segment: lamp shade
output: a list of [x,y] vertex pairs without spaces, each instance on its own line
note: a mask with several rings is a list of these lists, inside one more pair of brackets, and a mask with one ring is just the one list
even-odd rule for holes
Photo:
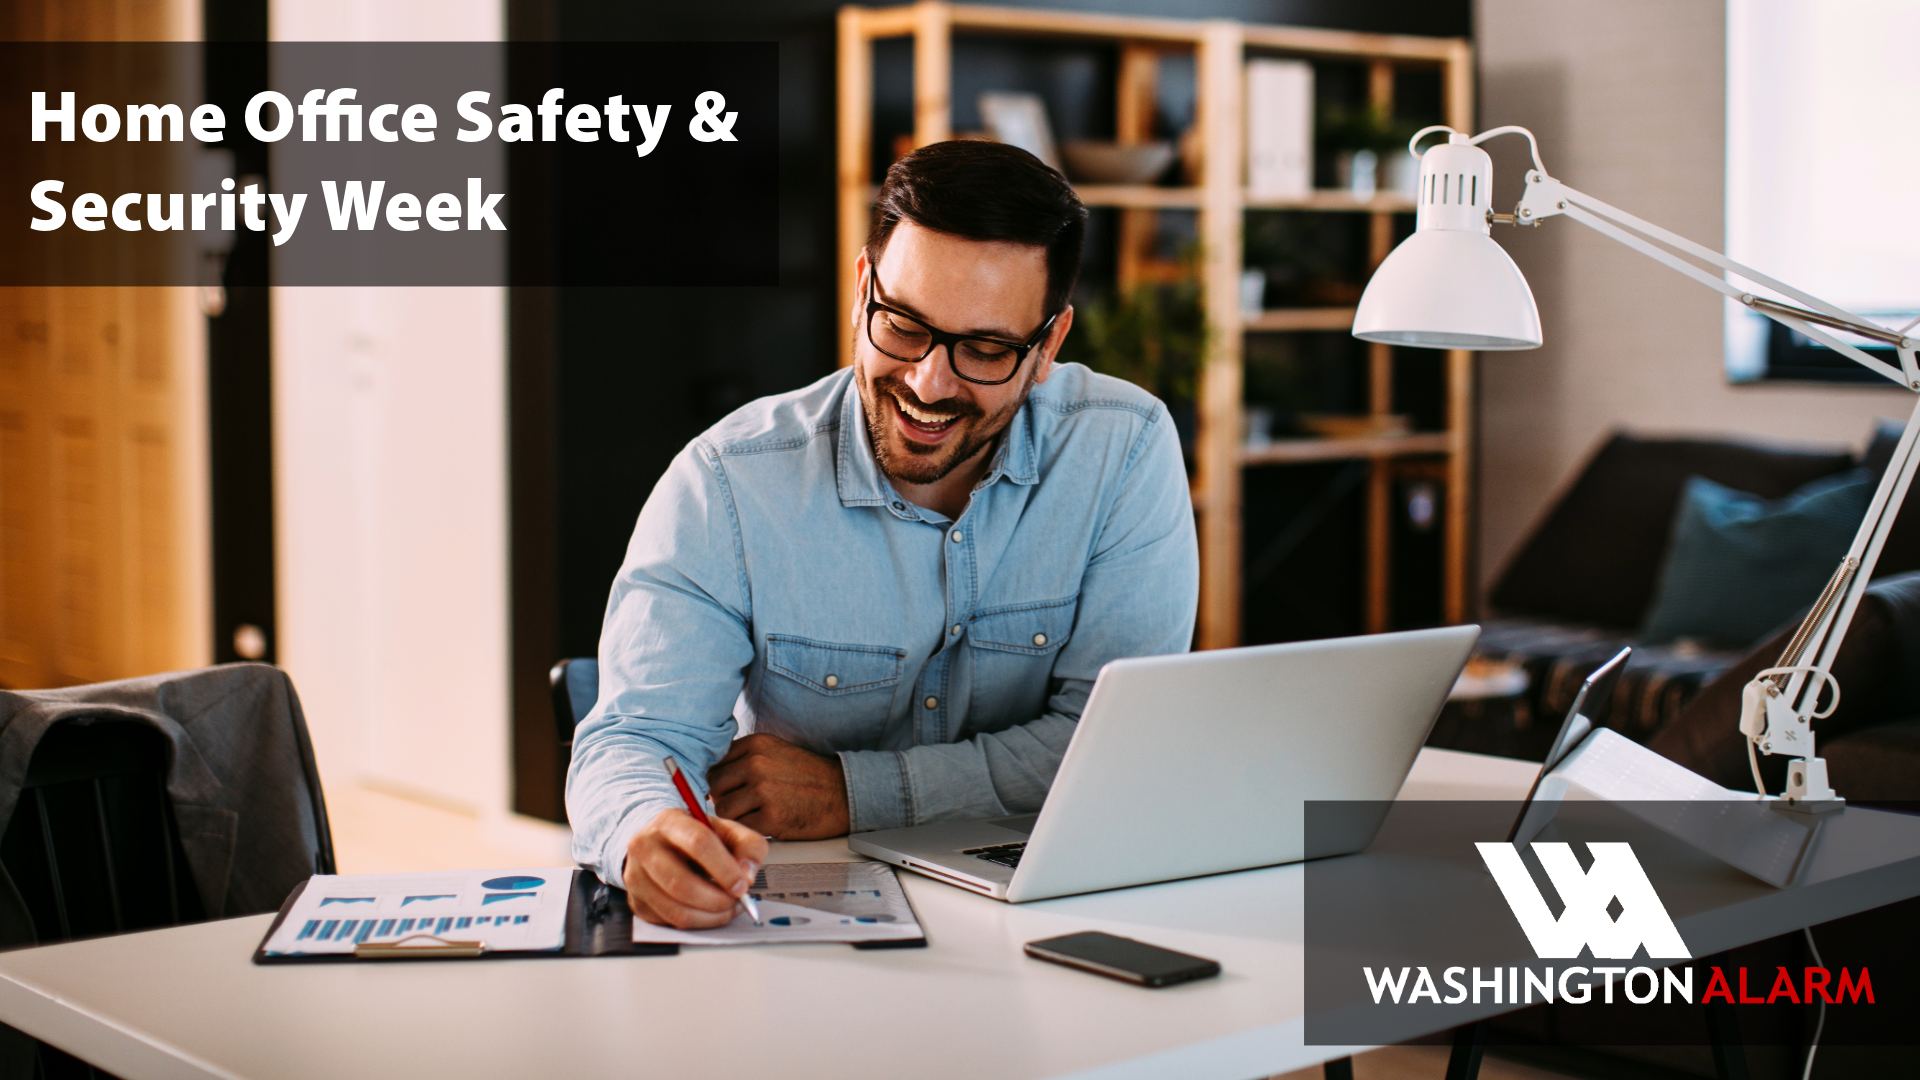
[[1416,231],[1377,268],[1358,305],[1352,333],[1363,340],[1396,345],[1448,349],[1509,350],[1535,348],[1543,343],[1538,313],[1530,288],[1512,259],[1489,235],[1490,157],[1456,132],[1448,143],[1434,146],[1423,155]]
[[1512,350],[1539,348],[1543,340],[1537,308],[1527,282],[1509,255],[1488,236],[1454,230],[1430,229],[1417,231],[1393,251],[1373,275],[1359,303],[1351,332],[1363,340],[1397,345],[1445,349]]

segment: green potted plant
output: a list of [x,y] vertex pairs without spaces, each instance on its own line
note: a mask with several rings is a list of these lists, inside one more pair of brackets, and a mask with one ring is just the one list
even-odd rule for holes
[[1058,359],[1079,362],[1096,371],[1130,381],[1166,401],[1185,454],[1191,460],[1198,378],[1208,333],[1198,280],[1190,270],[1172,282],[1144,282],[1127,293],[1113,292],[1076,307],[1075,321]]
[[1418,164],[1406,147],[1417,128],[1409,122],[1396,120],[1387,109],[1333,105],[1324,110],[1316,131],[1316,142],[1321,153],[1332,157],[1336,186],[1347,189],[1358,198],[1366,199],[1383,189],[1413,198],[1418,185]]
[[1125,295],[1116,290],[1076,309],[1074,326],[1062,349],[1061,360],[1082,362],[1093,370],[1131,381],[1166,401],[1190,402],[1194,396],[1205,337],[1205,323],[1198,282],[1189,275],[1170,283],[1142,283]]

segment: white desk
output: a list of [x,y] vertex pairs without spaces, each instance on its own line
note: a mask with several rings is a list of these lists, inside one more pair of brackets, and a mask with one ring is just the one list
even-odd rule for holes
[[[877,1076],[1184,1078],[1246,1080],[1345,1056],[1343,1048],[1302,1045],[1303,870],[1296,865],[1015,906],[991,900],[906,872],[901,876],[931,940],[927,949],[862,952],[839,944],[683,951],[674,957],[261,967],[249,962],[272,917],[257,916],[0,954],[0,1019],[129,1080],[206,1077],[293,1080],[363,1076],[526,1078],[565,1073],[582,1076],[853,1078]],[[1222,977],[1150,991],[1030,959],[1020,949],[1029,940],[1092,928],[1220,960]],[[1530,763],[1426,749],[1402,793],[1408,798],[1521,798],[1538,768]],[[837,841],[774,845],[775,861],[856,859]]]

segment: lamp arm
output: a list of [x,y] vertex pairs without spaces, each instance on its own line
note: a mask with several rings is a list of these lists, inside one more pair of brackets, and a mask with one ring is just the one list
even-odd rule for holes
[[[1907,494],[1916,471],[1920,471],[1920,404],[1916,404],[1840,568],[1836,572],[1835,583],[1844,574],[1850,575],[1838,604],[1816,605],[1780,660],[1781,666],[1802,664],[1810,652],[1816,658],[1809,669],[1787,680],[1783,690],[1786,700],[1802,713],[1814,709],[1818,680],[1829,672]],[[1803,687],[1810,690],[1801,701]]]
[[[1535,170],[1528,173],[1526,187],[1515,216],[1517,224],[1535,224],[1547,217],[1565,215],[1850,358],[1865,367],[1909,389],[1920,391],[1920,369],[1912,355],[1920,341],[1895,333],[1707,248],[1568,186]],[[1650,242],[1647,237],[1789,297],[1814,310],[1803,312],[1752,294]],[[1900,351],[1901,367],[1896,368],[1812,325],[1815,318],[1820,324],[1892,344]]]
[[[1785,801],[1818,810],[1842,803],[1827,785],[1824,761],[1815,756],[1811,720],[1831,714],[1840,694],[1830,670],[1920,463],[1920,404],[1916,404],[1845,557],[1774,667],[1754,679],[1744,690],[1740,730],[1761,752],[1794,754]],[[1900,331],[1891,331],[1568,186],[1537,169],[1528,173],[1524,194],[1512,220],[1530,226],[1548,217],[1565,215],[1834,350],[1907,389],[1920,392],[1919,342]],[[1757,296],[1679,256],[1677,251],[1800,302],[1805,310]],[[1827,327],[1894,345],[1900,362],[1898,369],[1827,333]],[[1833,690],[1824,711],[1818,708],[1823,689]]]

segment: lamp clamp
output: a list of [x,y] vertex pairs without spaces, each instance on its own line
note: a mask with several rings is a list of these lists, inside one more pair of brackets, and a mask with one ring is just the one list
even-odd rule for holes
[[[1739,731],[1749,740],[1749,757],[1755,772],[1756,786],[1760,786],[1755,750],[1765,754],[1791,754],[1786,789],[1779,799],[1780,808],[1819,814],[1845,805],[1828,783],[1825,759],[1815,756],[1812,720],[1830,716],[1839,703],[1840,687],[1833,675],[1810,664],[1765,669],[1743,688]],[[1794,694],[1782,690],[1789,676],[1811,676],[1811,684],[1800,699],[1805,708],[1794,707]],[[1830,688],[1831,694],[1824,709],[1815,709],[1822,688]]]

